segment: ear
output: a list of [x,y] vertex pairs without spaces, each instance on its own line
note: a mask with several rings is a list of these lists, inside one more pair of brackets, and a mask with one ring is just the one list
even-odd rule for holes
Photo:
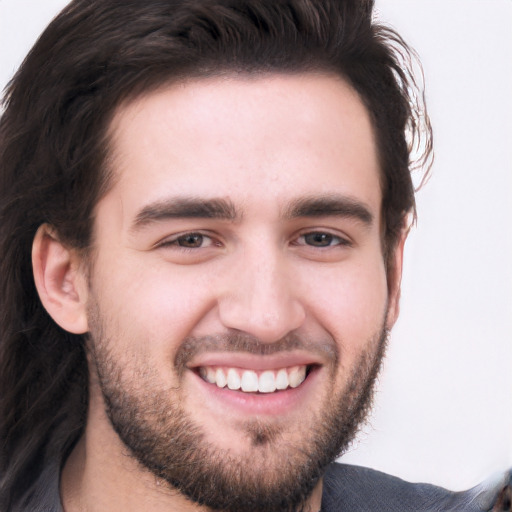
[[403,265],[403,255],[406,240],[410,230],[410,226],[406,225],[401,231],[399,238],[387,263],[388,295],[388,309],[386,321],[386,329],[391,330],[399,316],[400,306],[401,284]]
[[53,229],[49,225],[45,224],[40,226],[35,236],[32,248],[32,261],[35,283],[39,296],[44,307],[56,323],[65,330],[75,334],[82,334],[88,331],[87,314],[87,280],[81,264],[81,260],[76,252],[68,248],[60,242]]

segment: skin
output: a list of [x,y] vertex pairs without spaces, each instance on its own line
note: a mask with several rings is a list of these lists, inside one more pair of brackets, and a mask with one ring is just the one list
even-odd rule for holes
[[[91,310],[100,311],[110,354],[125,370],[126,379],[136,387],[139,379],[154,388],[135,391],[142,393],[165,390],[179,403],[213,446],[238,458],[252,460],[256,471],[275,466],[286,451],[286,443],[300,443],[334,395],[346,392],[349,378],[363,353],[376,353],[376,339],[383,327],[390,330],[397,318],[404,232],[392,257],[393,279],[388,279],[382,248],[381,193],[377,152],[368,113],[353,88],[334,76],[308,74],[202,79],[169,86],[121,107],[111,124],[112,164],[116,177],[113,187],[96,205],[93,262],[89,277],[80,255],[61,245],[50,228],[43,226],[35,237],[33,258],[36,283],[45,307],[61,327],[80,334],[92,329]],[[90,405],[85,434],[69,459],[62,475],[61,490],[65,510],[205,510],[176,493],[127,455],[127,450],[108,420],[94,362],[90,359]],[[297,362],[316,365],[313,377],[277,404],[274,396],[260,395],[250,400],[240,399],[240,392],[219,390],[198,377],[196,367],[210,364],[259,369],[286,367]],[[181,374],[172,364],[185,338],[242,333],[270,346],[290,335],[332,345],[340,356],[336,367],[330,355],[305,347],[268,357],[210,351],[196,355]],[[228,200],[236,214],[232,219],[161,215],[161,206],[185,199],[207,201],[214,199]],[[331,210],[294,216],[293,209],[301,201],[315,199],[325,206],[326,200],[358,206],[343,216]],[[271,451],[254,445],[246,427],[257,420],[281,433]],[[320,479],[309,500],[309,511],[320,509],[322,483]],[[180,246],[191,232],[203,236],[193,248]],[[319,247],[312,233],[322,233],[322,243]]]

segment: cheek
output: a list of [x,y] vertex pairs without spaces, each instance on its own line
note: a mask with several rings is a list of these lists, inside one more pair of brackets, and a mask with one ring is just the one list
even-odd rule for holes
[[198,273],[191,270],[187,272],[169,266],[147,263],[142,265],[140,261],[132,261],[124,255],[123,263],[114,265],[104,261],[94,276],[93,292],[110,339],[115,338],[117,348],[130,353],[143,353],[154,359],[172,357],[177,347],[206,313],[212,305],[211,290],[202,283]]
[[354,357],[360,353],[382,328],[385,316],[387,304],[387,286],[384,263],[376,260],[372,265],[354,265],[350,267],[335,269],[322,279],[323,286],[310,287],[309,298],[309,307],[316,320],[342,345],[343,353],[348,357]]

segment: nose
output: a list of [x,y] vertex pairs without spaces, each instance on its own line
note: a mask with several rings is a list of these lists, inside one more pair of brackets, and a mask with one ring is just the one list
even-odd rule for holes
[[273,254],[268,251],[263,254],[259,251],[251,255],[246,252],[243,257],[230,269],[225,292],[219,301],[219,313],[221,322],[226,328],[240,331],[253,336],[265,343],[269,343],[277,341],[301,326],[305,320],[306,312],[292,271],[284,256]]

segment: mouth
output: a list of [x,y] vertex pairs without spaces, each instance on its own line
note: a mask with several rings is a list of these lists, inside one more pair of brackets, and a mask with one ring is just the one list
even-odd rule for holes
[[237,367],[211,366],[203,366],[196,368],[197,374],[206,382],[210,384],[215,385],[219,388],[226,388],[230,390],[253,394],[257,393],[268,394],[298,388],[306,379],[313,369],[314,365],[296,365],[294,366],[263,370],[245,369]]
[[325,362],[309,352],[296,351],[265,356],[259,356],[235,352],[213,352],[201,354],[189,362],[187,366],[190,373],[194,378],[189,381],[191,386],[191,396],[202,404],[202,411],[209,410],[212,415],[221,417],[224,422],[227,414],[233,418],[272,417],[281,422],[293,417],[303,414],[304,407],[313,407],[324,385],[326,377]]

